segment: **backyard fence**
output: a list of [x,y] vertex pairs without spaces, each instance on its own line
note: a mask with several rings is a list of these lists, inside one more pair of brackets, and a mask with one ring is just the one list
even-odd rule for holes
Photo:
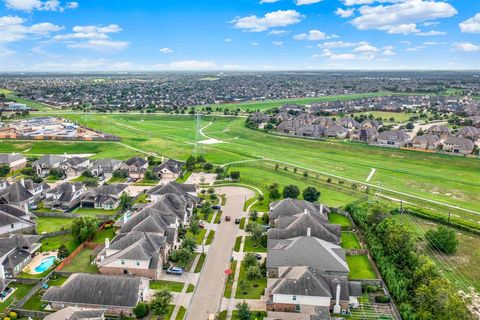
[[27,301],[35,295],[50,279],[54,273],[52,272],[42,279],[21,299],[13,305],[12,310],[21,309]]
[[86,247],[92,249],[92,250],[96,248],[98,244],[91,242],[87,240],[87,241],[84,242],[78,247],[66,258],[56,267],[55,272],[60,272],[66,265],[70,264],[73,259]]

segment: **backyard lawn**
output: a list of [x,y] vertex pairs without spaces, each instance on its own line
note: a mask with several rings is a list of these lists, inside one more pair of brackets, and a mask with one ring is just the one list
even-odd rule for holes
[[107,215],[113,215],[117,214],[119,210],[118,209],[108,210],[99,209],[91,208],[79,208],[75,210],[74,209],[73,213],[82,215],[87,216]]
[[330,223],[333,224],[337,224],[341,226],[343,230],[345,228],[350,228],[352,225],[351,221],[345,216],[335,213],[330,213],[328,217]]
[[243,251],[246,252],[256,252],[260,253],[267,252],[267,248],[259,245],[258,246],[254,244],[251,237],[249,236],[247,236],[245,240]]
[[241,263],[239,277],[238,281],[247,280],[250,285],[247,291],[243,293],[237,285],[235,296],[236,299],[260,299],[261,295],[263,295],[267,284],[267,278],[263,277],[260,279],[252,281],[248,280],[246,274],[246,268],[244,264],[245,263]]
[[184,284],[183,282],[170,281],[162,280],[155,280],[150,282],[150,289],[154,290],[158,290],[165,289],[172,292],[181,292],[183,288]]
[[62,270],[63,271],[77,273],[75,272],[92,273],[98,273],[98,269],[96,265],[92,265],[91,263],[91,259],[90,254],[91,254],[93,250],[88,248],[83,248],[79,253],[78,255],[74,257],[70,264],[66,265]]
[[62,230],[66,230],[70,229],[73,220],[72,218],[50,217],[38,217],[37,222],[37,230],[40,235],[44,232],[48,232],[46,233]]
[[67,248],[70,252],[71,252],[77,248],[80,244],[73,238],[72,234],[68,233],[70,234],[61,235],[53,237],[48,238],[44,238],[40,241],[42,241],[42,245],[41,250],[44,251],[53,251],[58,250],[58,249],[63,243]]
[[93,240],[93,242],[100,244],[102,244],[104,243],[106,238],[109,238],[110,242],[115,236],[115,230],[112,226],[111,228],[108,228],[101,231],[96,234]]
[[362,247],[355,233],[353,232],[349,232],[345,231],[341,233],[341,247],[345,249],[361,249]]
[[347,255],[346,257],[348,266],[349,266],[350,270],[349,279],[376,279],[377,277],[369,260],[367,255]]
[[0,312],[4,312],[2,311],[7,307],[15,300],[19,300],[25,296],[31,289],[34,285],[26,284],[11,284],[10,287],[16,288],[15,292],[7,299],[4,301],[0,303]]

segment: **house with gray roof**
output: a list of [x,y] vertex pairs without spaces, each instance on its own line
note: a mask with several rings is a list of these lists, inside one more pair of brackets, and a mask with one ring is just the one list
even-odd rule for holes
[[343,127],[347,129],[352,130],[356,128],[360,127],[360,125],[357,121],[350,117],[343,117],[343,118],[339,120],[338,124]]
[[178,161],[173,159],[168,159],[170,160],[165,161],[161,164],[152,168],[153,173],[159,178],[162,179],[175,179],[179,177],[182,171],[182,169],[185,164],[185,162]]
[[449,152],[467,155],[465,154],[470,154],[473,152],[475,145],[472,141],[472,140],[465,138],[452,136],[443,142],[443,150]]
[[373,119],[366,119],[360,123],[360,127],[363,128],[373,128],[378,130],[381,125],[377,120]]
[[120,169],[123,170],[127,171],[130,177],[136,179],[141,179],[145,176],[144,175],[148,168],[148,163],[147,159],[140,157],[133,157],[123,162]]
[[155,280],[159,278],[162,273],[163,265],[168,262],[168,258],[171,248],[167,241],[167,237],[157,233],[134,231],[118,234],[110,244],[108,239],[105,240],[105,247],[98,256],[96,262],[100,273],[112,275],[129,275],[145,277]]
[[48,176],[49,173],[51,169],[56,168],[60,169],[62,163],[67,160],[67,156],[55,155],[45,155],[40,158],[32,163],[32,167],[35,168],[36,171],[39,176],[44,177]]
[[321,125],[317,124],[309,124],[298,129],[296,133],[296,135],[304,137],[318,138],[317,139],[322,137],[327,129]]
[[12,154],[0,154],[0,165],[6,165],[10,168],[11,172],[21,169],[25,168],[27,164],[27,160],[26,157],[20,154],[14,153],[10,153]]
[[430,134],[423,134],[425,135],[417,136],[410,141],[412,147],[416,149],[427,150],[434,150],[438,149],[441,144],[440,138],[436,135]]
[[55,312],[50,314],[43,318],[45,320],[105,320],[105,315],[106,309],[96,309],[73,307],[67,307]]
[[16,206],[8,204],[0,204],[0,236],[4,236],[9,235],[15,233],[29,233],[35,231],[36,227],[36,223],[31,218],[31,216],[28,212],[28,206],[27,211]]
[[339,125],[334,125],[327,128],[324,134],[327,137],[333,138],[342,139],[346,138],[348,136],[349,130]]
[[288,239],[268,239],[267,246],[267,260],[266,265],[268,277],[274,278],[278,278],[287,268],[297,266],[308,266],[320,274],[342,276],[348,276],[349,270],[346,260],[346,252],[339,246],[317,238],[312,236],[299,236],[299,237]]
[[277,219],[282,216],[295,216],[300,213],[308,213],[315,214],[321,216],[324,220],[328,221],[328,213],[330,212],[329,208],[322,204],[309,202],[310,201],[288,198],[280,200],[271,203],[269,207],[269,222],[273,228]]
[[48,191],[45,196],[44,205],[47,208],[58,208],[63,210],[67,210],[72,208],[80,204],[81,199],[81,195],[86,191],[85,185],[80,182],[68,183],[70,182],[65,182]]
[[287,120],[282,122],[278,125],[277,126],[277,131],[278,133],[289,134],[296,134],[297,132],[303,125],[299,120],[293,119],[291,120]]
[[183,184],[172,181],[164,184],[157,185],[151,188],[146,192],[149,200],[153,202],[156,202],[160,196],[171,193],[171,194],[175,194],[188,197],[194,199],[198,200],[197,196],[197,186],[194,184]]
[[293,117],[293,115],[292,115],[287,112],[279,112],[273,116],[273,120],[274,119],[278,122],[285,122],[283,121],[291,120]]
[[52,309],[57,311],[67,307],[93,308],[98,309],[106,309],[106,314],[115,315],[121,314],[131,317],[133,316],[133,308],[140,302],[145,301],[149,294],[149,282],[147,278],[133,277],[126,277],[77,273],[72,275],[60,286],[51,286],[40,299],[50,305]]
[[451,129],[448,126],[444,125],[432,125],[427,129],[425,130],[425,134],[428,134],[435,135],[440,138],[441,141],[443,141],[450,137],[451,133]]
[[249,121],[260,125],[261,124],[266,123],[270,120],[270,116],[264,113],[260,112],[256,112],[251,114],[250,114],[248,118]]
[[129,186],[125,184],[112,184],[110,185],[104,185],[90,190],[83,194],[80,202],[80,206],[84,208],[93,208],[97,209],[110,210],[117,209],[120,204],[120,198],[127,188]]
[[266,305],[267,311],[274,312],[284,312],[310,314],[315,314],[315,308],[322,307],[326,308],[332,312],[347,314],[350,310],[350,305],[358,305],[358,298],[362,296],[361,282],[349,281],[347,276],[326,275],[319,273],[315,270],[305,266],[287,268],[278,279],[268,279],[266,294],[268,298]]
[[461,128],[457,131],[456,136],[459,137],[470,139],[470,140],[475,141],[480,139],[480,128],[475,127],[471,126],[466,126]]
[[114,159],[97,159],[99,160],[94,160],[90,169],[93,175],[98,176],[103,176],[103,175],[108,173],[110,174],[117,170],[119,170],[123,161]]
[[21,272],[24,267],[30,262],[34,254],[40,249],[41,245],[40,240],[43,236],[33,235],[14,234],[8,237],[4,237],[0,238],[0,270],[8,277],[14,277]]
[[329,117],[325,117],[321,116],[322,117],[317,117],[314,122],[316,124],[318,124],[326,128],[328,128],[334,125],[336,125],[336,122],[330,118]]
[[316,214],[313,214],[307,211],[292,216],[284,215],[277,218],[274,224],[274,228],[269,229],[267,232],[268,239],[288,239],[303,236],[311,236],[336,244],[340,244],[341,238],[341,225],[330,224],[324,216]]
[[403,130],[390,130],[388,131],[384,131],[380,133],[379,134],[376,139],[376,143],[377,145],[394,147],[401,147],[405,146],[410,139],[410,136]]
[[[36,200],[41,194],[41,190],[43,190],[43,184],[29,183],[25,184],[25,180],[22,179],[11,184],[0,190],[0,204],[9,204],[17,206],[23,208],[26,206],[34,204]],[[32,189],[27,188],[29,185]],[[40,192],[37,188],[41,188]],[[34,193],[38,191],[39,193]]]
[[162,212],[171,213],[176,215],[179,221],[179,225],[186,225],[189,221],[193,211],[196,205],[196,201],[188,196],[170,193],[159,196],[158,199],[150,206],[153,208]]
[[359,129],[353,130],[350,134],[350,140],[352,141],[369,143],[374,141],[378,136],[378,132],[376,128],[374,127],[362,127]]
[[60,166],[61,170],[68,176],[75,176],[79,175],[84,171],[90,168],[91,164],[90,160],[85,157],[81,157],[75,156],[73,157],[67,158]]

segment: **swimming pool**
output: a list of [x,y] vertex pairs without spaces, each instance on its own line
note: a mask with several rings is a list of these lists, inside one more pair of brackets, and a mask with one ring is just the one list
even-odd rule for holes
[[39,265],[34,268],[34,271],[38,273],[41,273],[45,271],[51,267],[54,263],[56,259],[56,257],[54,256],[50,256],[50,257],[43,259]]

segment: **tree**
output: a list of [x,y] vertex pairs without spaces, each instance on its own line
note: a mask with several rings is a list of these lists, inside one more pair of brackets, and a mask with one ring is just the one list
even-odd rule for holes
[[196,161],[195,157],[191,156],[186,160],[186,166],[188,171],[192,171],[194,168],[195,167]]
[[64,175],[64,174],[60,169],[56,168],[52,168],[49,172],[50,177],[51,177],[56,180],[62,179]]
[[148,169],[145,173],[144,177],[146,180],[155,181],[159,180],[159,178],[152,172],[154,171],[149,170]]
[[162,317],[162,318],[168,314],[169,310],[169,306],[172,300],[172,296],[170,292],[165,289],[161,289],[161,290],[155,292],[154,296],[151,302],[150,303],[150,308],[153,314],[154,315]]
[[297,186],[293,185],[288,185],[284,187],[283,192],[283,197],[286,198],[290,198],[295,199],[299,196],[300,192],[299,188]]
[[191,233],[195,236],[199,234],[200,232],[200,226],[198,221],[196,220],[192,220],[190,224],[190,229]]
[[319,200],[321,194],[316,188],[312,187],[307,187],[303,192],[303,196],[304,200],[311,202],[315,202]]
[[212,164],[207,162],[207,163],[204,164],[203,167],[204,170],[209,171],[213,169],[213,165]]
[[258,265],[255,265],[247,267],[246,274],[248,280],[253,281],[260,279],[262,276],[262,274]]
[[431,248],[437,249],[443,252],[448,254],[452,254],[456,252],[457,247],[459,243],[456,237],[456,234],[454,230],[442,225],[441,225],[435,230],[428,230],[425,236],[428,243]]
[[204,156],[203,155],[199,155],[198,157],[197,155],[196,162],[197,163],[201,164],[206,162],[206,160]]
[[92,217],[78,217],[73,220],[72,225],[72,234],[77,241],[81,243],[87,240],[92,238],[96,235],[98,227],[98,223],[96,218]]
[[112,177],[117,178],[122,178],[124,179],[128,177],[128,172],[127,172],[123,170],[115,170],[112,175]]
[[97,187],[99,183],[99,179],[95,177],[93,178],[88,178],[88,177],[83,179],[83,183],[84,183],[86,187],[92,188]]
[[185,248],[193,252],[195,251],[197,246],[196,239],[192,237],[186,237],[183,241],[181,247],[181,248]]
[[1,164],[0,167],[0,177],[4,177],[8,175],[10,172],[10,166],[7,164]]
[[249,222],[247,225],[245,230],[251,235],[252,241],[254,244],[259,245],[264,234],[264,229],[258,224],[254,222]]
[[237,309],[237,318],[240,320],[251,320],[252,318],[252,313],[250,310],[250,308],[247,302],[243,301],[244,302],[239,303],[236,305]]
[[273,188],[275,189],[270,189],[269,192],[269,198],[272,200],[278,200],[281,196],[280,192],[279,192],[278,188]]
[[149,313],[149,308],[148,304],[141,302],[137,304],[137,305],[133,310],[134,314],[135,314],[137,319],[141,319],[147,317]]
[[255,221],[257,220],[258,216],[258,212],[255,210],[249,213],[250,220]]
[[124,192],[123,192],[119,198],[120,202],[119,207],[120,205],[121,210],[128,210],[132,208],[134,202],[132,197],[128,196],[128,194]]
[[81,174],[82,177],[92,178],[94,177],[93,173],[89,170],[84,170]]
[[230,174],[230,178],[233,180],[239,180],[240,178],[240,172],[238,171],[232,171]]
[[249,287],[250,289],[250,283],[245,279],[241,279],[238,283],[238,287],[243,294],[249,293],[248,292]]
[[248,267],[258,265],[258,261],[257,258],[254,253],[246,253],[243,262],[243,263],[248,269]]
[[65,245],[66,244],[63,244],[59,247],[57,255],[58,259],[63,259],[67,257],[70,253],[68,249]]
[[180,249],[172,251],[170,254],[170,259],[171,261],[176,263],[183,268],[186,268],[190,262],[193,257],[194,254],[190,249],[186,248],[180,248]]

